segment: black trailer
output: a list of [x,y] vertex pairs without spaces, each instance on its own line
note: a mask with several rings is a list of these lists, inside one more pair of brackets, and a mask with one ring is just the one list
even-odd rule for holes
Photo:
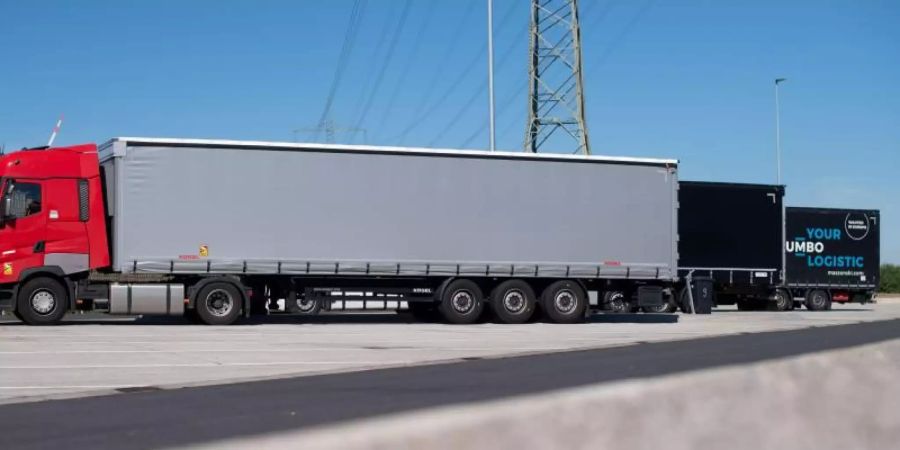
[[786,236],[785,245],[786,271],[786,285],[795,297],[803,298],[807,308],[814,310],[830,309],[832,302],[854,302],[863,303],[871,301],[877,289],[879,280],[880,254],[879,210],[790,207],[786,209]]
[[[704,279],[713,284],[715,304],[737,304],[740,309],[787,309],[792,307],[789,293],[781,287],[783,272],[783,201],[785,189],[779,185],[745,184],[712,182],[680,181],[678,222],[679,238],[679,295],[661,307],[644,309],[653,312],[672,312],[680,306],[685,310],[688,302],[686,286],[690,280]],[[620,312],[634,308],[629,304],[621,305],[613,299],[606,299],[606,309]]]
[[783,274],[783,210],[784,186],[774,185],[702,182],[680,182],[679,194],[679,273],[682,279],[701,277],[712,278],[715,288],[716,304],[737,304],[740,309],[757,309],[768,307],[781,310],[792,306],[787,293],[779,289]]

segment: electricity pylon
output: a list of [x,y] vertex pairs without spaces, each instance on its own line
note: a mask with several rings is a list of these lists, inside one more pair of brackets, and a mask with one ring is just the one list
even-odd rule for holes
[[[563,152],[590,154],[590,150],[585,118],[583,91],[581,42],[577,0],[532,0],[530,36],[529,111],[525,140],[525,151],[537,153],[542,151]],[[556,134],[555,139],[547,141]]]

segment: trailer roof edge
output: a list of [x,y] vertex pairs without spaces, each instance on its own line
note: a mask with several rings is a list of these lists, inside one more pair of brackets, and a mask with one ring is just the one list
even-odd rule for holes
[[490,152],[492,151],[434,148],[360,145],[307,143],[231,140],[129,137],[114,137],[100,146],[105,147],[117,142],[132,144],[150,144],[188,146],[214,146],[244,148],[299,149],[318,149],[338,151],[409,153],[418,154],[431,154],[455,156],[464,155],[473,156],[532,159],[581,160],[604,162],[676,166],[680,163],[677,159],[668,159],[590,155],[557,154],[553,153],[533,153],[502,151]]

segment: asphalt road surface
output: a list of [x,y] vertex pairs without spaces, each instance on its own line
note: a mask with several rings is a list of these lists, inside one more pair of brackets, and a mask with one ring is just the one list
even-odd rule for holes
[[634,345],[610,348],[491,359],[474,358],[462,362],[387,369],[177,389],[128,391],[113,395],[6,405],[0,406],[0,448],[148,448],[185,445],[283,431],[289,431],[350,420],[429,407],[488,400],[620,380],[656,376],[767,360],[900,338],[900,320],[885,321]]

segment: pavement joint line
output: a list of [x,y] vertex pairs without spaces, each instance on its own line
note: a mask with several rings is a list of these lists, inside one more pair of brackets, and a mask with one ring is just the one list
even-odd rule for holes
[[[191,350],[185,349],[161,350],[73,350],[69,351],[61,350],[15,351],[0,351],[0,355],[63,354],[160,354],[183,353],[202,353],[206,354],[211,352],[220,353],[300,353],[311,351],[358,350],[364,352],[380,353],[396,351],[423,351],[427,350],[454,351],[478,351],[491,352],[495,350],[512,351],[540,351],[553,352],[567,350],[573,347],[557,347],[535,348],[531,347],[517,348],[500,347],[488,349],[482,347],[462,348],[421,347],[411,348],[407,347],[389,348],[343,347],[339,348],[278,349],[258,348],[240,349],[195,349]],[[0,365],[0,369],[5,368]]]
[[[460,358],[446,358],[442,359],[415,361],[402,364],[390,364],[370,366],[352,366],[348,367],[308,371],[245,377],[231,377],[226,379],[193,381],[189,382],[153,384],[160,390],[173,390],[197,387],[217,386],[251,382],[272,381],[303,377],[356,373],[374,370],[381,370],[433,366],[467,362]],[[34,396],[25,396],[5,398],[0,398],[0,405],[32,403],[47,401],[118,395],[128,395],[117,388],[106,389],[102,388],[97,390],[93,390]],[[551,354],[619,348],[633,346],[634,342],[622,342],[598,347],[580,348],[568,348],[562,351],[548,353],[538,351],[507,354],[491,355],[481,358],[481,360],[493,360]],[[127,386],[129,387],[144,387],[142,386]]]

